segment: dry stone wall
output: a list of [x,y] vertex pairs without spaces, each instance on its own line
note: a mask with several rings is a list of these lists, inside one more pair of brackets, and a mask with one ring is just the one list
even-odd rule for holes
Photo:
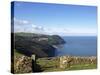
[[[70,68],[71,65],[74,65],[79,64],[77,65],[82,64],[96,64],[97,62],[97,58],[93,56],[89,57],[85,57],[71,56],[62,56],[58,57],[53,57],[39,58],[40,59],[43,61],[49,61],[47,62],[43,62],[46,63],[45,65],[49,63],[49,65],[51,61],[52,62],[54,63],[55,61],[55,64],[50,65],[52,66],[53,65],[53,67],[65,69],[66,68]],[[41,64],[40,62],[40,65],[37,65],[36,58],[35,54],[34,56],[33,54],[32,57],[28,57],[23,55],[23,56],[16,58],[15,56],[15,60],[16,60],[14,64],[14,73],[26,73],[35,72],[39,70],[40,69],[39,66],[42,67],[40,66]]]
[[26,56],[22,56],[22,57],[17,58],[19,59],[15,59],[17,60],[14,64],[14,73],[28,73],[32,72],[32,59],[31,58]]

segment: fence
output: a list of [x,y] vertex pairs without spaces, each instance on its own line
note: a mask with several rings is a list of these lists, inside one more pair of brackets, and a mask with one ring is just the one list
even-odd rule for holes
[[43,70],[45,70],[49,68],[52,68],[50,69],[55,68],[64,68],[62,69],[67,68],[68,68],[73,65],[80,64],[96,64],[97,62],[97,58],[93,56],[89,57],[82,57],[78,56],[80,57],[76,56],[62,56],[56,57],[52,57],[38,58],[37,60],[35,55],[30,56],[32,57],[23,56],[18,59],[17,60],[14,65],[15,66],[14,71],[15,69],[15,73],[24,73],[28,72],[26,73],[31,72],[39,72]]

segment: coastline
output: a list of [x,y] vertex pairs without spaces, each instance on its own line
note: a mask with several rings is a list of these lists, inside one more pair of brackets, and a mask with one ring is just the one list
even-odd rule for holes
[[64,44],[59,44],[61,45],[52,45],[54,48],[59,49],[57,48],[62,48]]

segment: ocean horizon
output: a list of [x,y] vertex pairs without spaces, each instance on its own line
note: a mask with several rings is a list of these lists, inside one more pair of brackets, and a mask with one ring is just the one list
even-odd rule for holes
[[66,43],[62,45],[63,46],[57,48],[55,55],[58,56],[68,55],[75,56],[97,56],[97,36],[62,36],[62,37],[66,42]]

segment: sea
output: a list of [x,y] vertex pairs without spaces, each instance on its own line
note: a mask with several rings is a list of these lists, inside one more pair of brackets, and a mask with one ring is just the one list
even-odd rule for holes
[[66,41],[66,43],[58,46],[56,51],[55,54],[57,56],[69,55],[72,56],[97,56],[97,36],[63,36],[65,37],[61,37]]

